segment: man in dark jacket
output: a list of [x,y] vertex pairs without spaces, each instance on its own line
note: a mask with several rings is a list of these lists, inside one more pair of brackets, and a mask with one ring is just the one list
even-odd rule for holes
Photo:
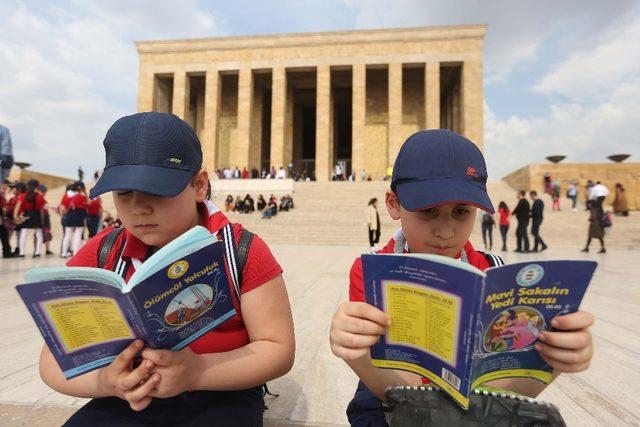
[[531,213],[531,217],[532,223],[531,233],[534,237],[534,243],[533,252],[537,252],[540,244],[540,251],[544,251],[547,247],[547,246],[540,236],[539,229],[543,219],[544,204],[542,200],[538,198],[536,191],[530,191],[530,197],[532,201]]
[[526,192],[522,190],[518,192],[518,202],[515,209],[513,210],[512,215],[516,217],[517,221],[516,238],[517,236],[517,247],[515,252],[529,252],[529,241],[527,231],[530,215],[530,206],[526,198]]

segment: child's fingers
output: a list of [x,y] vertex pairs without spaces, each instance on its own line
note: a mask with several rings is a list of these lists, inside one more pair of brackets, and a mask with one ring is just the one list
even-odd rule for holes
[[370,353],[368,348],[355,349],[341,346],[332,344],[332,350],[335,355],[340,358],[344,360],[356,360],[361,358]]
[[574,373],[583,371],[589,368],[590,364],[590,360],[588,361],[577,363],[570,363],[552,358],[548,356],[541,355],[544,361],[555,370],[562,372],[569,373]]
[[592,326],[595,320],[594,316],[590,313],[585,311],[579,311],[569,314],[560,316],[556,316],[551,322],[552,326],[557,329],[562,330],[573,330],[584,329]]
[[151,371],[151,369],[155,366],[153,362],[145,359],[142,362],[139,367],[132,371],[124,375],[121,375],[119,379],[118,384],[122,390],[130,390],[140,384]]
[[152,393],[154,388],[158,385],[160,379],[160,375],[156,373],[151,376],[147,381],[138,387],[124,394],[126,400],[129,402],[132,409],[137,410],[142,410],[140,409],[135,409],[134,406],[139,402],[145,399],[148,395]]
[[143,348],[144,344],[142,340],[136,339],[127,347],[115,358],[111,364],[113,367],[120,371],[128,370],[132,362],[140,350]]
[[343,328],[345,332],[362,335],[381,335],[386,333],[387,328],[377,323],[365,319],[353,318],[352,317],[352,321],[344,323]]
[[340,331],[333,334],[332,341],[339,346],[354,349],[359,349],[364,348],[368,350],[370,347],[378,341],[379,337],[378,335],[364,335],[354,334]]
[[153,397],[147,396],[142,399],[138,401],[133,402],[129,402],[131,409],[135,411],[141,411],[145,409],[151,402]]
[[387,326],[390,324],[390,319],[387,314],[375,307],[369,304],[361,302],[348,302],[341,305],[341,309],[347,316],[356,317],[372,321],[380,325]]
[[592,342],[592,337],[589,331],[584,330],[573,332],[554,332],[546,331],[539,334],[538,339],[544,343],[554,347],[569,349],[580,349],[590,347]]
[[174,356],[172,351],[166,350],[155,350],[147,348],[141,352],[142,357],[151,361],[157,365],[162,366],[170,366]]
[[535,347],[541,356],[563,363],[570,364],[582,364],[591,360],[592,354],[592,348],[590,347],[574,350],[555,347],[543,344],[544,343],[536,343]]

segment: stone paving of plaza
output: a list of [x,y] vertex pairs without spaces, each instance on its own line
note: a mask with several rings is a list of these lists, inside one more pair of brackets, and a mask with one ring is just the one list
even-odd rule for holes
[[[620,223],[616,232],[626,236],[631,245],[615,245],[605,254],[583,254],[578,251],[583,241],[552,248],[541,254],[504,254],[507,262],[529,259],[548,259],[565,258],[598,260],[599,265],[582,307],[594,313],[598,319],[592,330],[595,340],[596,351],[591,368],[583,373],[562,376],[544,391],[540,398],[558,404],[568,425],[640,425],[640,394],[633,390],[640,382],[640,328],[640,271],[637,259],[640,254],[636,221],[630,218],[626,225]],[[272,250],[283,267],[293,310],[297,341],[297,355],[293,370],[284,377],[269,384],[272,391],[281,396],[267,401],[270,409],[266,412],[267,426],[302,425],[347,425],[345,410],[355,388],[356,378],[346,364],[332,355],[328,342],[328,331],[331,318],[339,303],[347,299],[348,270],[355,257],[367,248],[355,246],[271,244]],[[86,400],[56,394],[42,383],[38,375],[38,358],[42,340],[26,309],[13,289],[30,267],[60,265],[61,259],[55,256],[43,259],[0,260],[0,311],[4,324],[0,331],[0,425],[59,425]],[[554,227],[553,232],[560,232],[560,227]]]

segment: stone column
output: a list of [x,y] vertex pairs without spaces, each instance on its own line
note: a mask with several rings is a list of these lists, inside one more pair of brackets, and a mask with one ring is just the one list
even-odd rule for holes
[[270,162],[272,167],[286,166],[284,162],[285,140],[285,123],[287,95],[286,74],[286,69],[282,67],[274,67],[272,74],[272,106],[271,121]]
[[144,72],[141,71],[139,75],[138,87],[137,108],[137,112],[146,112],[153,111],[154,107],[154,101],[156,88],[155,83],[155,77],[154,73]]
[[366,64],[354,64],[352,71],[352,170],[358,177],[362,168],[366,168],[365,149],[364,132],[366,108]]
[[319,181],[328,181],[331,174],[333,148],[331,130],[331,73],[329,65],[319,65],[317,69],[316,104],[316,144],[315,163],[316,179]]
[[173,90],[173,94],[172,113],[184,120],[185,120],[185,114],[189,105],[189,97],[190,93],[189,80],[186,71],[177,71],[174,73]]
[[472,141],[482,150],[483,148],[483,65],[482,60],[476,60],[472,61],[464,61],[462,69],[462,125],[463,135]]
[[208,171],[211,176],[217,167],[217,149],[218,123],[220,92],[220,83],[219,74],[217,68],[209,68],[206,73],[205,90],[204,125],[202,141],[203,159],[203,165]]
[[401,127],[402,127],[403,102],[402,91],[402,63],[390,63],[388,66],[388,122],[387,133],[388,131],[387,144],[388,152],[386,166],[393,165],[398,152],[404,140]]
[[425,104],[424,108],[425,112],[425,129],[440,129],[440,66],[439,62],[427,62],[425,65]]
[[241,169],[249,166],[249,149],[250,143],[252,100],[253,79],[252,70],[249,68],[241,68],[239,71],[238,88],[238,108],[237,131],[237,138],[236,143],[231,152],[232,160],[232,167],[237,166]]

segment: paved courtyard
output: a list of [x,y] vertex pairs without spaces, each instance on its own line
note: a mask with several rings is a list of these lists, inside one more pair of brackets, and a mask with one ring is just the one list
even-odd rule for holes
[[[328,331],[331,317],[339,303],[347,299],[347,275],[351,263],[363,248],[352,246],[318,246],[272,245],[273,252],[284,268],[296,326],[297,354],[293,370],[286,376],[270,383],[271,390],[281,396],[267,400],[269,410],[265,413],[270,426],[289,425],[347,425],[345,410],[355,388],[356,377],[343,362],[332,355],[328,342]],[[595,338],[596,351],[591,369],[580,374],[564,375],[547,389],[540,398],[557,404],[569,425],[640,425],[640,395],[629,390],[640,382],[640,331],[636,325],[640,324],[640,271],[637,267],[638,251],[611,250],[603,255],[578,253],[575,249],[551,249],[541,255],[506,253],[507,262],[536,258],[585,258],[598,260],[599,266],[582,307],[596,314],[597,321],[592,330]],[[35,266],[51,266],[60,264],[60,258],[50,257],[44,259],[0,260],[0,311],[5,323],[0,334],[0,425],[59,425],[86,400],[63,396],[51,391],[38,377],[38,357],[42,339],[14,289],[28,269]]]

